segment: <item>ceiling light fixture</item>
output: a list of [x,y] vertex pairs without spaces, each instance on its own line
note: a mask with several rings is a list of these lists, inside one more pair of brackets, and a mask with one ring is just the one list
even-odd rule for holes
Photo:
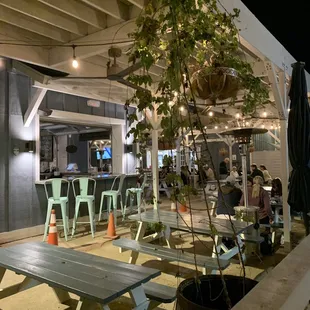
[[73,68],[78,68],[79,64],[76,58],[75,51],[75,47],[77,46],[73,45],[72,47],[73,51],[73,57],[72,64]]
[[215,114],[214,113],[213,111],[209,111],[208,115],[211,117]]

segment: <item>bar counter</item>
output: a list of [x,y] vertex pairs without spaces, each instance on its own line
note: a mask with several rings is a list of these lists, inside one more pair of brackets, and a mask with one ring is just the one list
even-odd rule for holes
[[[74,214],[75,206],[75,200],[72,187],[72,182],[75,178],[84,177],[88,177],[96,180],[95,206],[95,213],[98,214],[100,205],[101,193],[106,190],[110,190],[114,180],[117,175],[99,174],[94,175],[86,174],[77,174],[67,175],[62,178],[70,181],[69,200],[69,218],[73,218]],[[46,214],[47,206],[47,201],[44,188],[44,184],[46,180],[41,180],[36,182],[35,181],[38,196],[42,210],[42,212]],[[124,205],[125,203],[125,197],[126,189],[136,187],[137,179],[139,174],[127,174],[125,178],[122,190],[122,196]],[[86,204],[81,204],[80,211],[80,216],[88,215],[88,210]],[[58,219],[61,218],[60,207],[55,206],[56,214]],[[103,206],[103,210],[107,210],[106,201]],[[116,189],[118,184],[118,180],[116,183]],[[120,208],[118,202],[118,209]],[[50,185],[47,186],[50,187]]]

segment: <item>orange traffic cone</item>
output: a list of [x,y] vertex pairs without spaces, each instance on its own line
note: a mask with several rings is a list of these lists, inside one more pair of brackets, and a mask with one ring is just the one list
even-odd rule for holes
[[48,239],[48,244],[57,245],[58,245],[58,236],[56,224],[56,214],[54,209],[52,209],[51,213],[51,217],[49,230]]
[[187,212],[187,208],[186,205],[185,205],[181,203],[179,208],[179,212],[183,213],[186,212]]
[[105,238],[114,239],[118,239],[119,237],[120,236],[116,235],[114,219],[114,215],[113,212],[110,212],[108,225],[107,234],[105,237]]

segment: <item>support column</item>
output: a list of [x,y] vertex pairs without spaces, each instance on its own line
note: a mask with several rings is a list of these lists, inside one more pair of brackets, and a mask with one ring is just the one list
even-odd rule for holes
[[230,143],[228,144],[229,148],[229,157],[230,163],[229,161],[230,167],[230,171],[232,171],[233,164],[232,161],[232,144]]
[[111,140],[112,148],[112,173],[115,174],[121,174],[126,172],[125,165],[125,151],[124,153],[125,145],[125,129],[123,125],[113,125],[112,128]]
[[176,144],[176,174],[179,175],[181,174],[181,148],[179,139],[177,139]]
[[290,207],[287,202],[288,198],[288,190],[289,168],[288,150],[287,135],[287,128],[288,124],[287,120],[280,120],[280,124],[281,128],[280,130],[281,152],[281,160],[282,174],[281,178],[282,182],[282,187],[283,209],[284,232],[284,243],[290,243],[291,220],[290,213]]
[[158,161],[158,130],[153,128],[152,133],[152,142],[151,161],[152,168],[153,184],[153,196],[154,209],[158,209],[159,191],[159,180]]

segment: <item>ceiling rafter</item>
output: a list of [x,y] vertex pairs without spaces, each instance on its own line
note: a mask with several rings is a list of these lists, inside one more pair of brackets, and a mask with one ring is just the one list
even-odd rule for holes
[[16,0],[1,0],[0,3],[1,5],[20,13],[28,16],[35,19],[53,26],[60,28],[69,32],[77,35],[82,36],[87,34],[88,29],[86,24],[80,21],[70,17],[60,12],[57,12],[36,1]]
[[118,0],[111,0],[107,1],[99,0],[82,0],[82,2],[83,2],[94,8],[111,16],[119,20],[124,20],[124,21],[129,19],[129,7],[127,6],[123,3]]
[[107,24],[106,15],[101,12],[75,0],[38,0],[42,3],[59,11],[71,16],[92,26],[100,29],[104,29]]
[[56,41],[64,43],[70,41],[71,37],[69,32],[60,29],[52,26],[40,21],[34,19],[18,12],[12,10],[5,7],[1,7],[0,12],[0,20],[4,22],[18,27],[41,35],[45,37],[50,38]]
[[126,0],[137,7],[141,9],[143,9],[146,4],[148,1],[144,0]]

